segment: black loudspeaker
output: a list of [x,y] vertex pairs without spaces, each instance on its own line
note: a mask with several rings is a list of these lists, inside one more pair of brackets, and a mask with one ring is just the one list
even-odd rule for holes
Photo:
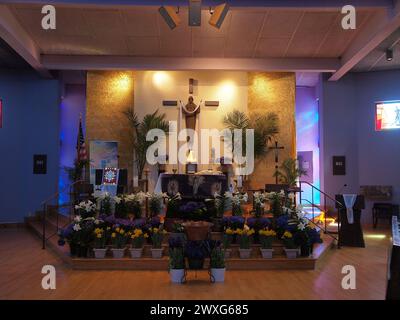
[[226,4],[223,4],[216,6],[212,15],[209,21],[209,24],[219,29],[221,26],[227,14],[229,9],[229,5],[225,3]]
[[127,169],[121,169],[119,170],[118,181],[118,185],[121,186],[127,186],[128,184],[128,174]]
[[103,181],[103,169],[96,169],[95,174],[95,185],[101,185]]
[[189,26],[201,26],[201,0],[189,0]]
[[171,29],[173,29],[180,24],[180,19],[178,15],[176,13],[174,7],[168,6],[163,6],[159,8],[159,12],[167,24],[170,28]]

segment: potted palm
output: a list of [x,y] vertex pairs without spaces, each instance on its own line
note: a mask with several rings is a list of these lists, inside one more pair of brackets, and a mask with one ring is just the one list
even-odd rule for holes
[[274,177],[277,177],[283,185],[284,184],[289,185],[289,187],[295,187],[297,182],[298,178],[302,176],[307,175],[307,171],[297,166],[297,159],[296,159],[289,158],[284,160],[282,164],[279,168],[274,174]]
[[285,231],[282,237],[284,244],[284,249],[286,253],[287,258],[292,259],[297,258],[298,252],[298,248],[293,238],[293,234],[289,231]]
[[151,229],[150,228],[151,236],[152,246],[151,250],[152,258],[156,259],[160,259],[162,256],[163,251],[162,244],[163,239],[164,235],[166,232],[161,225],[159,229],[155,227]]
[[184,252],[183,247],[172,247],[169,251],[169,268],[170,278],[172,283],[183,283],[185,274]]
[[111,235],[112,248],[111,249],[114,258],[120,259],[124,257],[127,241],[128,240],[127,235],[124,229],[120,227],[116,227],[113,231]]
[[263,230],[259,230],[259,238],[261,246],[260,250],[263,258],[266,259],[271,259],[273,254],[274,249],[272,249],[272,242],[275,236],[276,236],[276,232],[274,230],[266,229],[261,229]]
[[230,247],[233,241],[233,239],[234,231],[229,227],[225,229],[222,239],[222,244],[224,249],[224,253],[225,259],[229,259],[231,254],[232,249]]
[[251,252],[251,247],[250,249],[251,241],[251,236],[255,233],[254,229],[250,229],[246,224],[243,229],[238,229],[237,228],[236,233],[239,237],[239,250],[240,258],[242,259],[246,259],[250,258]]
[[94,232],[95,234],[94,245],[93,249],[95,258],[97,259],[101,259],[105,258],[106,252],[107,251],[106,244],[106,239],[107,239],[105,230],[101,228],[96,228]]
[[225,276],[225,254],[223,250],[219,247],[215,247],[211,252],[210,262],[211,270],[211,276],[214,282],[224,282]]
[[146,238],[148,238],[148,234],[143,232],[142,229],[141,229],[135,228],[137,229],[134,229],[131,235],[131,244],[130,253],[132,258],[141,258],[142,256],[143,250],[143,246]]

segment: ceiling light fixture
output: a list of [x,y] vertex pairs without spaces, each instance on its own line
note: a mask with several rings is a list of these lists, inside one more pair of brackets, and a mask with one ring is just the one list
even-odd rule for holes
[[174,7],[170,6],[163,6],[159,8],[159,12],[171,30],[178,26],[179,25],[181,21],[177,13],[180,13],[179,12],[179,6],[177,12],[175,11]]
[[210,8],[210,13],[212,14],[209,21],[209,24],[219,29],[221,27],[224,20],[227,14],[229,9],[229,5],[226,3],[219,5],[214,8],[213,12],[212,13]]
[[387,49],[386,52],[386,60],[390,62],[391,61],[393,60],[393,49]]

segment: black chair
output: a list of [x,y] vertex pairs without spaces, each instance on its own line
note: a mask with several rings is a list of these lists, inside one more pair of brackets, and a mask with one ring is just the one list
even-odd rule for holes
[[372,210],[373,220],[373,228],[377,228],[378,223],[378,219],[387,219],[389,220],[389,224],[391,224],[391,220],[393,215],[395,215],[399,216],[399,207],[398,205],[394,205],[390,203],[374,203]]

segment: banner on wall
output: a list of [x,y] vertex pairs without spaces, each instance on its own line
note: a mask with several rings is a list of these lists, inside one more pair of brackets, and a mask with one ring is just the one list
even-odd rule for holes
[[96,169],[114,168],[118,168],[118,142],[114,141],[108,141],[94,140],[90,142],[90,183],[95,185],[96,175]]

